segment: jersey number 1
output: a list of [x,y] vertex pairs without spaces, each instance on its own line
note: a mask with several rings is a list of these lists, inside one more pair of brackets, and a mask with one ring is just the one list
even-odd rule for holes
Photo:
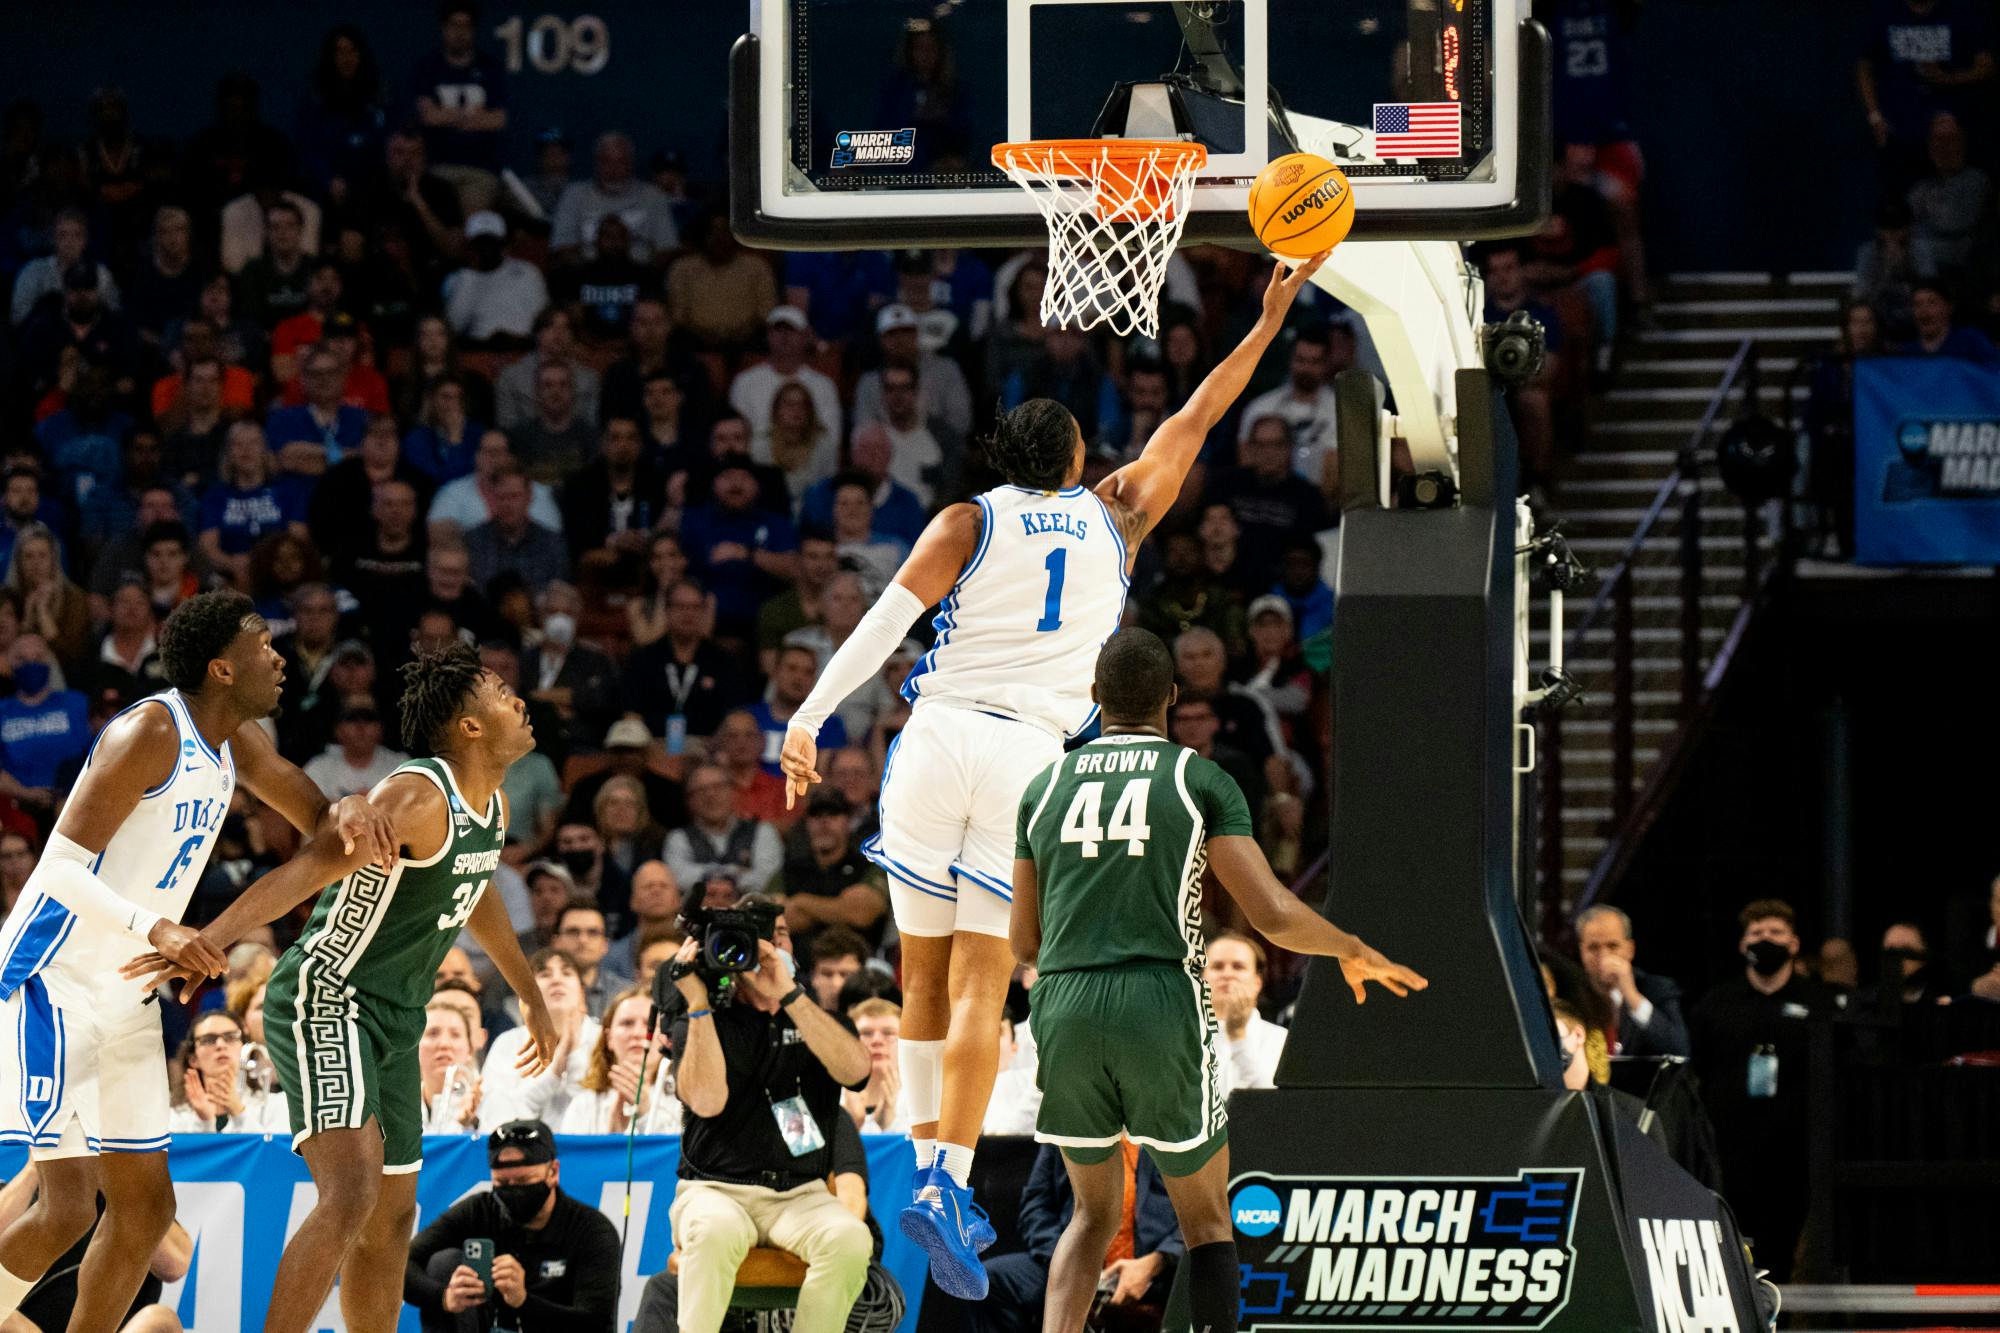
[[1048,575],[1043,616],[1036,626],[1037,632],[1052,632],[1061,627],[1060,606],[1066,571],[1067,548],[1058,548],[1051,551],[1044,562]]
[[1098,858],[1100,843],[1106,841],[1126,841],[1128,856],[1143,857],[1151,830],[1146,818],[1150,779],[1133,779],[1126,783],[1113,808],[1108,829],[1103,825],[1101,816],[1104,782],[1090,782],[1079,785],[1063,818],[1060,833],[1062,843],[1080,843],[1079,854],[1086,859]]

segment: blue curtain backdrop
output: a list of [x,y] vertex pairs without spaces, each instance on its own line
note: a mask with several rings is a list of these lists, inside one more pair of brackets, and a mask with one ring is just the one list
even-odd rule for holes
[[[176,1136],[169,1155],[181,1222],[195,1237],[193,1264],[185,1279],[166,1288],[163,1298],[193,1333],[230,1333],[261,1328],[282,1247],[310,1209],[316,1197],[305,1164],[280,1137],[223,1134]],[[636,1312],[645,1278],[664,1268],[672,1247],[668,1220],[679,1157],[678,1136],[638,1138],[633,1161],[631,1212],[623,1256],[618,1330],[624,1333]],[[914,1163],[906,1137],[866,1137],[871,1202],[885,1239],[884,1262],[905,1289],[909,1312],[898,1333],[914,1333],[926,1269],[923,1252],[901,1235],[894,1215],[908,1198]],[[626,1140],[614,1137],[566,1136],[559,1138],[562,1189],[621,1223],[625,1193]],[[488,1179],[483,1139],[469,1136],[427,1136],[419,1192],[419,1229]],[[336,1291],[314,1328],[343,1333]],[[0,1148],[0,1175],[14,1176],[25,1158],[24,1148]],[[417,1333],[418,1317],[406,1306],[399,1333]]]

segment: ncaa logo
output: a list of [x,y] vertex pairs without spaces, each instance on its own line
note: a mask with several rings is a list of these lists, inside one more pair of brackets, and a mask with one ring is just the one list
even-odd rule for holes
[[1904,454],[1913,459],[1922,459],[1929,453],[1931,431],[1927,424],[1921,421],[1912,420],[1901,423],[1898,434],[1898,446]]
[[1259,1237],[1269,1234],[1278,1227],[1282,1219],[1282,1204],[1274,1190],[1262,1185],[1251,1185],[1239,1191],[1232,1200],[1231,1209],[1232,1222],[1236,1230],[1247,1236]]

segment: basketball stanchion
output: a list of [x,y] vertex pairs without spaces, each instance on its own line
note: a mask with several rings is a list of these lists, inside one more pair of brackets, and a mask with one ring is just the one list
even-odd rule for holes
[[992,162],[1031,195],[1048,224],[1050,254],[1041,308],[1043,324],[1083,330],[1104,326],[1122,335],[1157,336],[1160,295],[1169,259],[1183,232],[1197,178],[1209,159],[1206,148],[1196,142],[1175,140],[1069,139],[999,144],[992,149]]

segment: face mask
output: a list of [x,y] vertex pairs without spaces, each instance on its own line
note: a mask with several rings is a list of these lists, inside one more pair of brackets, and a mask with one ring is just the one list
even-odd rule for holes
[[1771,940],[1755,940],[1744,948],[1743,955],[1753,970],[1762,976],[1773,976],[1783,969],[1791,959],[1791,952],[1785,945]]
[[1885,971],[1892,970],[1898,973],[1902,971],[1901,965],[1906,962],[1913,962],[1919,966],[1910,974],[1913,978],[1927,962],[1927,954],[1921,950],[1895,949],[1884,949],[1882,953]]
[[40,693],[49,683],[51,672],[49,664],[38,662],[23,662],[15,668],[14,675],[18,692],[25,696],[32,696]]
[[495,1185],[491,1191],[508,1218],[516,1224],[525,1226],[537,1216],[549,1197],[553,1187],[548,1181],[523,1184]]
[[596,853],[589,849],[573,849],[560,852],[559,857],[562,864],[569,870],[573,877],[580,879],[585,878],[594,870],[596,863]]
[[565,649],[573,644],[576,625],[574,618],[566,614],[558,613],[547,616],[543,628],[547,641],[559,648]]
[[778,950],[777,952],[786,970],[787,976],[792,979],[796,979],[798,970],[796,961],[792,952],[788,950]]

